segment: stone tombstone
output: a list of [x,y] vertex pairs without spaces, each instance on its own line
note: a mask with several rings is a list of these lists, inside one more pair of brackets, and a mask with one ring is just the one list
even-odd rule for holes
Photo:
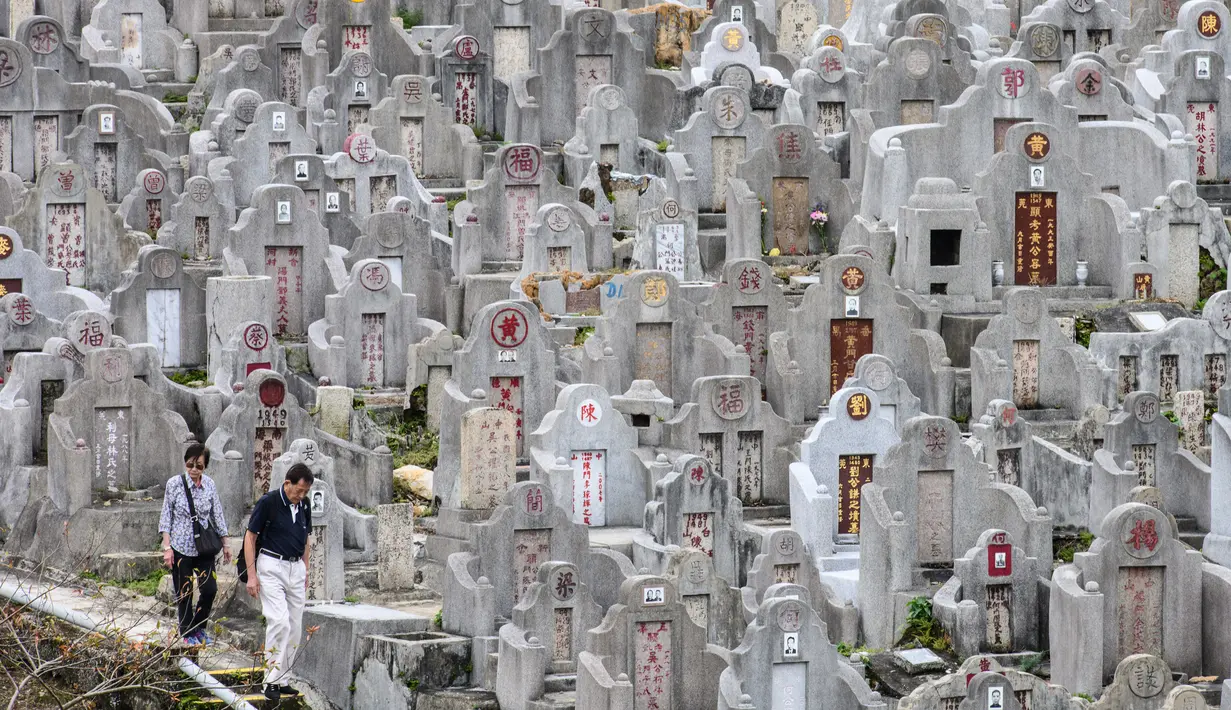
[[348,50],[341,59],[338,65],[326,78],[326,84],[334,100],[333,107],[339,120],[339,129],[345,131],[342,137],[360,132],[360,127],[368,125],[371,108],[386,97],[388,90],[388,77],[375,67],[372,56],[366,50]]
[[[235,394],[204,444],[211,450],[210,468],[206,472],[216,481],[228,518],[237,520],[258,498],[269,490],[275,460],[287,450],[289,443],[301,438],[308,438],[313,431],[310,417],[287,387],[285,376],[269,369],[252,369],[242,382],[243,388]],[[237,452],[240,458],[227,458],[227,452]]]
[[[1202,556],[1176,539],[1165,513],[1142,503],[1126,503],[1113,509],[1102,521],[1102,534],[1087,553],[1075,555],[1073,565],[1065,565],[1053,571],[1049,605],[1051,654],[1056,664],[1052,680],[1076,692],[1104,683],[1122,662],[1136,654],[1156,655],[1176,670],[1191,669],[1195,673],[1201,666],[1201,645],[1183,634],[1163,630],[1200,627],[1202,622],[1201,577]],[[1164,673],[1162,683],[1171,677]]]
[[1206,444],[1205,399],[1205,393],[1198,390],[1177,392],[1174,399],[1175,411],[1179,420],[1180,432],[1180,439],[1184,448],[1195,455]]
[[516,481],[515,471],[517,447],[516,417],[514,413],[497,407],[486,407],[471,410],[462,415],[461,427],[460,506],[465,509],[484,510],[493,508],[503,500],[506,493]]
[[174,68],[176,59],[175,49],[177,32],[167,25],[165,9],[155,0],[103,0],[93,6],[88,25],[82,28],[82,50],[85,57],[93,61],[118,61],[139,71]]
[[155,169],[145,169],[137,175],[134,186],[122,201],[119,210],[129,228],[146,233],[154,237],[162,226],[170,217],[170,208],[176,195],[168,186],[166,173]]
[[81,122],[73,132],[64,139],[64,149],[70,160],[81,166],[91,187],[99,191],[108,204],[118,204],[126,193],[120,190],[138,184],[137,175],[145,168],[152,168],[152,159],[146,152],[144,139],[129,122],[124,112],[115,105],[99,104],[90,106],[84,110]]
[[[1051,708],[1057,710],[1080,710],[1086,706],[1086,702],[1071,695],[1068,690],[1029,673],[1002,666],[995,655],[973,655],[965,660],[953,673],[925,682],[899,701],[900,710],[939,710],[945,708],[973,708],[985,710],[989,699],[988,691],[996,687],[1002,688],[1000,703],[1007,709],[1010,696],[1000,684],[1007,680],[1013,698],[1023,708]],[[983,686],[972,692],[973,681],[981,674],[992,675],[997,682],[991,687]]]
[[[570,513],[574,522],[594,527],[633,527],[643,523],[647,483],[640,463],[634,453],[638,439],[637,431],[612,405],[609,395],[602,387],[592,384],[574,384],[564,388],[556,399],[555,408],[544,416],[538,428],[530,436],[532,478],[550,482],[556,503]],[[567,470],[560,470],[560,460],[567,462]]]
[[740,592],[715,573],[713,561],[706,553],[693,549],[686,549],[673,556],[668,565],[666,576],[674,579],[681,599],[694,622],[707,628],[707,642],[727,648],[737,645],[742,635],[745,624],[740,611]]
[[17,24],[10,24],[11,36],[24,43],[31,52],[33,66],[50,69],[57,72],[69,83],[80,83],[89,80],[89,63],[82,59],[78,49],[65,40],[70,36],[60,21],[45,14],[30,15]]
[[[1198,196],[1196,186],[1186,180],[1175,180],[1167,186],[1166,196],[1156,199],[1151,209],[1143,210],[1139,221],[1144,235],[1144,247],[1157,270],[1153,277],[1152,290],[1157,296],[1172,298],[1189,307],[1195,306],[1200,295],[1199,272],[1200,253],[1203,248],[1224,262],[1227,258],[1229,238],[1220,212]],[[1209,123],[1201,122],[1199,126],[1213,125],[1214,120],[1211,115]],[[1186,112],[1185,116],[1202,114],[1198,111]],[[1204,146],[1199,142],[1198,151]]]
[[237,323],[231,330],[222,345],[219,360],[220,367],[212,375],[212,382],[223,391],[231,390],[233,384],[243,384],[253,371],[264,369],[286,374],[285,349],[278,344],[266,322],[256,321],[245,321]]
[[[509,618],[516,606],[526,599],[542,565],[552,561],[567,562],[584,569],[589,541],[587,527],[571,523],[568,513],[554,504],[550,489],[540,482],[528,481],[511,485],[486,521],[469,525],[469,551],[452,554],[471,559],[478,557],[472,569],[488,579],[488,585],[473,588],[477,579],[451,578],[445,581],[443,629],[455,633],[463,627],[473,629],[476,623],[492,624],[495,618],[483,620],[471,618],[481,609],[492,608],[496,615]],[[494,597],[477,604],[471,595],[473,591]],[[451,556],[449,569],[467,569],[453,563],[458,558]],[[466,592],[452,585],[459,584],[466,586]]]
[[381,591],[398,590],[409,590],[414,587],[415,571],[414,560],[415,554],[413,505],[408,502],[377,505],[377,538],[378,584]]
[[307,599],[321,601],[339,601],[345,597],[343,505],[335,493],[335,459],[322,453],[316,441],[304,438],[291,441],[286,452],[275,459],[271,471],[270,490],[281,488],[287,471],[295,464],[303,463],[313,472],[314,481],[305,498],[305,503],[309,506],[312,518],[312,528],[309,534],[311,549],[311,564],[309,569]]
[[17,231],[8,227],[0,227],[0,285],[3,289],[2,295],[19,292],[27,296],[35,310],[54,320],[62,320],[73,312],[84,309],[101,310],[103,305],[92,293],[65,285],[64,271],[47,265],[42,257],[36,251],[25,246],[23,239]]
[[678,282],[669,274],[659,271],[647,271],[634,274],[623,287],[627,296],[607,305],[607,310],[596,326],[595,333],[585,343],[583,373],[588,367],[613,379],[615,389],[627,389],[634,380],[652,380],[658,392],[681,400],[697,378],[722,374],[745,376],[748,370],[747,355],[721,336],[715,336],[695,306],[683,296]]
[[784,474],[790,461],[787,448],[793,439],[788,422],[775,414],[770,406],[759,398],[760,383],[754,377],[714,376],[697,378],[693,383],[690,401],[682,406],[677,416],[664,424],[666,439],[673,448],[697,452],[711,463],[716,473],[730,482],[734,493],[745,505],[784,504],[788,502],[788,481]]
[[189,261],[208,261],[220,257],[225,243],[225,234],[235,222],[235,209],[221,200],[213,181],[203,176],[193,176],[185,181],[184,192],[172,207],[167,219],[158,233],[159,243],[189,256]]
[[415,175],[420,178],[427,176],[460,176],[464,165],[459,154],[466,139],[458,139],[451,109],[442,104],[428,77],[413,75],[395,77],[385,98],[370,109],[367,121],[372,130],[372,136],[378,146],[395,155],[400,155],[408,160]]
[[980,652],[999,653],[1038,649],[1040,640],[1038,613],[1038,582],[1050,568],[1050,562],[1028,557],[1004,530],[991,529],[981,534],[976,545],[954,561],[954,575],[936,595],[934,606],[964,655],[973,655]]
[[[418,319],[414,295],[402,293],[388,266],[379,260],[369,259],[355,263],[350,270],[350,278],[337,294],[325,297],[324,329],[310,338],[309,353],[316,374],[329,377],[334,385],[378,388],[405,387],[408,347],[430,328]],[[340,345],[335,340],[339,335],[344,339]]]
[[376,212],[367,219],[366,228],[354,242],[343,261],[349,269],[362,259],[377,259],[389,268],[394,282],[400,287],[402,293],[415,295],[418,312],[423,317],[442,322],[446,321],[446,305],[445,292],[451,270],[443,242],[432,234],[430,222],[420,217],[399,211]]
[[673,545],[688,549],[698,549],[713,558],[716,574],[742,587],[744,583],[738,559],[739,540],[743,511],[741,501],[730,493],[733,484],[716,473],[708,460],[698,456],[685,455],[677,460],[671,473],[654,484],[654,500],[646,504],[644,530],[636,531],[633,542],[633,562],[638,568],[665,569],[667,547]]
[[730,652],[730,659],[721,676],[718,708],[750,707],[782,709],[808,707],[821,698],[834,707],[882,710],[888,706],[869,688],[857,670],[840,657],[836,647],[830,642],[826,624],[805,599],[788,594],[765,599],[745,632],[742,643]]
[[575,183],[589,171],[591,165],[595,162],[611,165],[613,170],[629,172],[638,167],[637,146],[638,119],[634,107],[630,106],[624,90],[613,84],[603,84],[591,88],[577,120],[577,131],[565,146],[567,177]]
[[481,46],[475,36],[463,35],[455,38],[436,52],[437,86],[441,87],[442,103],[452,109],[454,123],[471,126],[487,132],[494,130],[496,116],[493,88],[493,63],[488,48]]
[[754,118],[747,93],[735,87],[717,86],[707,90],[701,99],[701,110],[693,114],[686,125],[674,133],[674,150],[689,156],[688,165],[693,169],[697,185],[696,205],[700,212],[725,212],[729,178],[736,177],[736,167],[755,147],[764,145],[766,129],[764,122]]
[[[506,658],[519,657],[537,667],[540,675],[575,672],[577,657],[583,648],[588,630],[599,625],[602,619],[602,608],[594,600],[582,571],[576,564],[559,561],[540,562],[535,578],[512,611],[511,623],[501,628],[500,654]],[[511,663],[497,671],[496,694],[503,707],[513,707],[535,698],[526,696],[534,686],[533,680],[529,688],[522,684],[524,680],[509,669],[521,666]],[[547,651],[532,662],[533,655],[524,652],[534,647],[531,638]]]
[[707,318],[713,325],[716,333],[725,337],[747,353],[750,363],[750,374],[761,382],[763,388],[767,379],[768,343],[770,334],[786,328],[788,303],[781,289],[776,286],[773,273],[768,265],[759,259],[728,259],[723,266],[723,280],[714,286],[714,294],[706,305]]
[[681,205],[678,200],[669,197],[661,203],[639,211],[637,221],[637,237],[633,250],[633,260],[642,267],[670,273],[679,280],[697,280],[703,277],[700,249],[698,241],[696,212]]
[[[891,545],[896,549],[888,555],[860,555],[859,599],[865,638],[881,640],[892,636],[902,610],[893,603],[890,595],[919,587],[921,570],[947,568],[962,551],[974,547],[985,530],[999,528],[1020,542],[1028,557],[1051,559],[1051,517],[1018,487],[992,482],[989,467],[975,456],[973,448],[963,445],[957,424],[945,418],[922,415],[907,422],[902,431],[902,440],[875,464],[874,481],[863,486],[861,498],[861,549],[877,549],[875,545]],[[901,535],[894,544],[888,541],[890,534]],[[884,610],[870,615],[868,609]]]
[[657,575],[637,575],[624,581],[620,588],[617,603],[608,609],[602,623],[587,636],[585,649],[578,658],[578,705],[586,707],[628,707],[638,710],[669,708],[676,710],[707,710],[715,706],[717,680],[702,659],[706,645],[706,629],[691,618],[673,580]]
[[263,274],[271,277],[271,285],[269,322],[276,336],[305,334],[309,325],[324,316],[324,299],[314,295],[331,293],[335,288],[328,262],[330,258],[328,236],[316,213],[310,208],[303,191],[296,186],[271,184],[258,187],[253,194],[252,206],[243,211],[235,225],[230,229],[224,254],[229,275]]
[[636,35],[624,28],[613,11],[592,6],[571,13],[565,12],[561,29],[554,33],[550,42],[536,51],[539,68],[550,67],[567,79],[539,83],[535,96],[539,105],[544,107],[567,106],[570,110],[549,110],[540,112],[538,120],[539,139],[542,144],[566,141],[575,134],[577,116],[582,112],[593,89],[602,85],[617,85],[624,91],[628,104],[634,107],[642,106],[646,80],[646,53]]
[[1078,416],[1093,404],[1113,404],[1112,378],[1089,354],[1064,334],[1056,320],[1049,316],[1044,296],[1037,288],[1013,288],[1004,296],[1004,312],[992,319],[987,329],[979,334],[971,351],[972,379],[972,409],[983,410],[992,399],[1006,399],[1014,402],[1019,409],[1064,408],[1072,416]]
[[232,153],[241,164],[233,164],[231,168],[235,200],[239,206],[253,205],[253,194],[258,187],[273,182],[281,160],[288,155],[317,152],[317,144],[298,121],[295,107],[287,103],[266,100],[257,107],[242,136],[233,141]]
[[66,285],[86,288],[99,293],[109,292],[120,282],[122,271],[134,261],[141,246],[150,242],[149,237],[124,230],[122,219],[109,208],[101,193],[88,185],[85,170],[78,164],[61,163],[47,166],[40,175],[35,188],[30,191],[20,213],[8,217],[7,225],[19,233],[36,235],[31,241],[32,248],[42,255],[47,266],[66,272]]
[[831,555],[836,541],[857,541],[863,522],[861,492],[864,485],[873,481],[874,469],[891,447],[900,441],[897,426],[882,414],[878,393],[870,389],[854,387],[841,389],[832,399],[827,412],[802,441],[800,461],[790,464],[790,496],[793,509],[814,511],[813,515],[793,516],[792,526],[818,557]]
[[467,188],[467,198],[453,210],[454,228],[463,223],[464,215],[474,214],[480,225],[487,225],[480,243],[481,262],[500,262],[521,261],[527,232],[540,205],[555,202],[572,205],[576,202],[576,193],[556,182],[555,173],[543,160],[543,150],[532,144],[502,145],[496,152],[495,164],[485,172],[482,185]]
[[777,0],[777,34],[778,48],[780,52],[797,60],[807,54],[808,42],[821,23],[817,4],[811,0]]
[[898,375],[898,368],[892,360],[882,355],[873,353],[862,356],[857,362],[854,373],[844,383],[843,388],[864,387],[876,391],[880,406],[878,410],[879,415],[900,427],[905,422],[921,413],[920,400],[911,390],[907,382]]
[[[164,397],[133,376],[133,353],[125,348],[88,346],[85,351],[85,376],[68,385],[48,419],[48,463],[68,477],[61,485],[68,491],[68,501],[73,508],[90,503],[93,491],[141,490],[164,482],[168,472],[181,468],[180,448],[188,433],[187,425],[179,415],[168,408]],[[77,440],[84,440],[89,453],[87,458],[68,464],[67,452]],[[76,465],[88,462],[88,469],[78,470]],[[83,323],[92,328],[88,318]]]
[[[770,335],[767,395],[775,410],[794,423],[799,424],[811,419],[854,372],[860,357],[873,352],[886,356],[896,363],[907,362],[906,348],[910,326],[905,308],[899,305],[887,275],[870,257],[856,254],[838,254],[824,260],[820,281],[808,287],[800,306],[791,311],[791,327]],[[819,327],[821,336],[804,339],[801,334],[817,332]]]
[[[1131,489],[1138,485],[1157,487],[1165,498],[1167,512],[1177,515],[1194,518],[1199,529],[1208,529],[1212,510],[1208,495],[1211,478],[1210,470],[1186,446],[1182,424],[1176,424],[1162,414],[1164,409],[1157,395],[1149,392],[1134,392],[1126,396],[1122,410],[1116,413],[1104,427],[1103,447],[1111,457],[1107,464],[1134,474],[1126,478],[1104,476],[1102,470],[1096,466],[1091,488],[1089,529],[1101,533],[1101,521],[1114,507],[1128,501]],[[1203,412],[1201,426],[1193,435],[1194,439],[1204,429]],[[1197,404],[1204,412],[1204,401]]]
[[[552,273],[565,272],[589,273],[588,253],[584,219],[568,206],[550,202],[539,207],[533,219],[528,226],[523,250],[521,274],[526,275],[536,272]],[[518,288],[520,284],[514,284],[514,288]]]
[[[328,231],[330,243],[350,250],[361,233],[357,220],[352,218],[351,184],[344,181],[335,180],[331,175],[331,168],[324,156],[309,154],[291,154],[281,158],[275,177],[271,182],[298,186],[305,194],[308,204]],[[396,202],[396,196],[389,203]]]
[[485,306],[475,315],[470,332],[463,346],[453,349],[452,377],[445,385],[441,417],[441,461],[437,468],[435,482],[444,506],[455,505],[457,490],[456,457],[445,452],[459,451],[458,426],[463,411],[477,407],[495,407],[514,413],[515,455],[524,457],[526,433],[534,430],[553,407],[555,400],[555,345],[549,337],[537,308],[528,302],[502,301]]
[[343,146],[343,151],[324,163],[327,173],[337,182],[340,189],[347,194],[342,196],[343,200],[349,199],[351,211],[356,217],[363,219],[377,212],[385,211],[393,199],[400,196],[413,198],[420,203],[432,200],[414,176],[406,159],[379,149],[369,135],[357,133],[347,138]]
[[750,153],[747,161],[740,164],[736,172],[755,193],[765,196],[766,208],[765,225],[771,229],[763,236],[766,249],[776,248],[785,256],[837,252],[837,239],[812,226],[811,213],[817,210],[826,210],[830,235],[838,233],[854,213],[850,196],[841,183],[842,166],[818,150],[811,130],[804,125],[780,124],[768,129],[763,143],[748,145]]
[[180,254],[166,247],[147,245],[139,253],[135,269],[125,273],[125,281],[112,293],[110,303],[115,319],[112,325],[115,334],[132,343],[148,342],[154,345],[159,355],[161,367],[176,367],[202,365],[206,359],[205,326],[205,291],[189,273],[185,272]]
[[1146,653],[1128,655],[1117,664],[1112,681],[1098,701],[1091,706],[1092,710],[1108,710],[1122,708],[1126,710],[1143,710],[1166,707],[1165,703],[1175,691],[1177,687],[1168,663],[1158,656]]

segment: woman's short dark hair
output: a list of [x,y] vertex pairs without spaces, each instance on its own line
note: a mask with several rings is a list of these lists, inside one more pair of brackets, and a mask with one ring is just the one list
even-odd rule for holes
[[208,467],[210,459],[210,452],[203,443],[195,442],[188,445],[184,455],[184,462],[194,461],[199,457],[203,457],[204,465]]
[[287,481],[294,485],[304,481],[311,485],[314,481],[314,477],[311,471],[306,464],[298,463],[291,466],[288,470],[285,477]]

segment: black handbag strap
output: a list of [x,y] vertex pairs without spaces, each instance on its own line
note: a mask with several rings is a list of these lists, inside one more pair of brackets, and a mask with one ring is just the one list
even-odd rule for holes
[[187,476],[186,474],[181,474],[181,478],[184,488],[191,517],[194,523],[199,523],[200,521],[196,511],[194,502]]

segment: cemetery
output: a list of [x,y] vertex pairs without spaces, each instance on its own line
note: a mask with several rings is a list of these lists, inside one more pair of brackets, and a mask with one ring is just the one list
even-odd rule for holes
[[[1231,710],[1231,3],[1226,0],[0,0],[0,670],[0,702],[17,709],[80,707],[365,710]],[[291,571],[271,604],[270,560]],[[182,573],[183,558],[209,565],[205,574]]]

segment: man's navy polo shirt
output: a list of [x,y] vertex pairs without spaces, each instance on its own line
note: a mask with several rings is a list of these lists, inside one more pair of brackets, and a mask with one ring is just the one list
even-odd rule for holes
[[271,551],[285,557],[302,557],[305,549],[311,527],[311,512],[306,498],[300,503],[293,520],[290,504],[280,486],[277,491],[272,491],[261,497],[255,505],[249,520],[248,530],[259,536],[259,548]]

